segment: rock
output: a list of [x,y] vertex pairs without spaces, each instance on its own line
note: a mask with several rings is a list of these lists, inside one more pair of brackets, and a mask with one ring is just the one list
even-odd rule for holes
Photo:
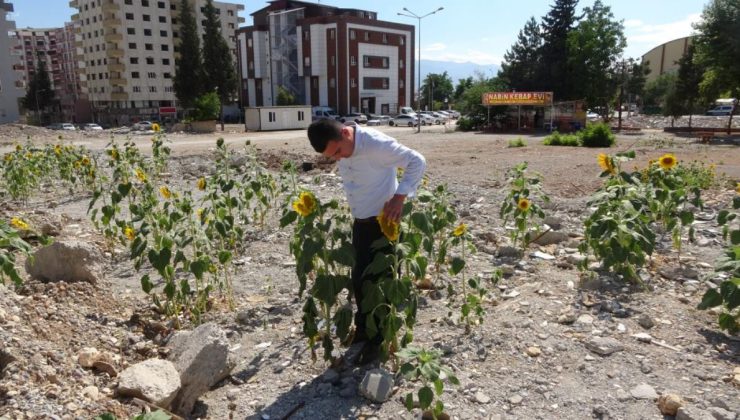
[[659,274],[665,278],[670,280],[693,279],[697,279],[699,275],[698,271],[689,267],[666,267],[659,270]]
[[100,359],[101,353],[95,348],[87,347],[80,350],[77,357],[78,362],[82,367],[87,368],[92,368],[95,362]]
[[585,343],[585,347],[589,350],[593,352],[602,356],[607,356],[617,352],[625,350],[623,346],[618,340],[610,337],[605,338],[601,337],[592,337]]
[[651,343],[653,339],[652,336],[646,333],[638,333],[631,336],[635,338],[639,341],[645,343]]
[[49,236],[56,237],[60,235],[62,228],[58,223],[47,222],[42,224],[40,230],[41,234],[45,236]]
[[522,395],[516,394],[509,398],[509,402],[513,405],[518,405],[522,403],[523,399]]
[[740,367],[736,367],[733,371],[732,383],[736,386],[740,386]]
[[106,373],[111,377],[117,377],[118,373],[115,367],[111,363],[101,360],[96,360],[93,364],[93,368],[98,371]]
[[191,332],[180,332],[171,339],[167,347],[171,349],[169,357],[179,374],[182,387],[172,404],[172,410],[184,416],[189,416],[197,399],[217,383],[229,375],[235,364],[229,351],[229,345],[225,332],[214,323],[204,323]]
[[488,404],[491,400],[489,396],[480,391],[479,391],[475,393],[475,401],[481,404]]
[[677,411],[676,415],[675,420],[715,420],[712,415],[705,411],[692,406],[681,406]]
[[557,321],[560,324],[573,324],[576,320],[577,318],[575,313],[571,310],[567,310],[563,312],[558,316]]
[[545,246],[562,243],[568,240],[569,236],[563,232],[549,231],[542,235],[533,242],[538,245]]
[[737,414],[720,407],[710,407],[707,411],[717,420],[736,420]]
[[657,398],[658,396],[655,390],[652,386],[643,383],[638,385],[630,390],[630,394],[635,398],[638,399],[653,400]]
[[586,255],[579,253],[574,253],[576,254],[571,254],[566,257],[566,260],[570,263],[574,265],[579,265],[585,261],[587,257]]
[[528,347],[526,351],[527,355],[531,357],[537,357],[541,355],[541,350],[539,347],[531,346],[533,347]]
[[664,415],[675,416],[679,408],[685,404],[681,397],[675,394],[663,394],[658,400],[658,405],[660,412]]
[[536,251],[530,255],[532,255],[532,257],[544,260],[555,260],[555,258],[553,255],[549,254],[540,251]]
[[7,318],[7,314],[5,310],[1,308],[0,309],[0,324],[4,324],[5,323]]
[[58,281],[77,282],[81,281],[96,284],[102,277],[102,255],[98,249],[90,243],[74,240],[62,240],[41,248],[36,251],[33,256],[26,261],[26,270],[31,277],[46,282],[54,282]]
[[391,373],[384,369],[380,368],[371,370],[366,373],[359,388],[360,394],[366,398],[374,402],[381,403],[385,402],[389,398],[394,386],[394,378]]
[[649,315],[645,314],[641,314],[637,319],[637,323],[642,327],[646,329],[650,329],[654,327],[655,325],[654,321],[653,320]]
[[547,225],[554,230],[559,230],[562,226],[562,221],[560,218],[553,216],[546,216],[543,221],[543,223]]
[[181,386],[180,375],[172,362],[160,359],[150,359],[131,366],[124,370],[121,374],[117,391],[120,396],[141,398],[162,407],[166,407],[172,402]]
[[516,290],[511,290],[502,294],[502,297],[505,299],[511,299],[515,298],[521,294],[521,293]]
[[94,401],[98,399],[100,394],[99,389],[95,386],[94,385],[83,388],[82,392],[82,395]]
[[503,246],[498,248],[497,252],[497,256],[501,258],[501,257],[506,258],[520,258],[523,256],[523,252],[519,249],[511,246]]

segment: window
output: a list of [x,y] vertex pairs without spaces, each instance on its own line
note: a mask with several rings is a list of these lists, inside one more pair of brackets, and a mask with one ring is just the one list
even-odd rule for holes
[[331,57],[330,61],[332,66],[336,65],[335,64],[335,56],[331,56]]
[[405,43],[405,38],[404,36],[400,36],[399,39],[400,45],[404,45]]
[[167,8],[166,7],[165,2],[159,1],[158,4],[158,8],[163,9]]
[[402,89],[404,88],[404,81],[405,80],[401,79],[399,81],[399,88]]
[[370,65],[370,57],[368,56],[363,56],[363,66],[365,67],[369,67]]
[[364,36],[365,41],[369,41],[370,37],[369,31],[365,31]]
[[336,85],[335,78],[330,78],[329,83],[329,87],[331,88],[335,88]]
[[140,78],[140,76],[139,72],[132,72],[131,75],[132,78],[136,79]]
[[144,31],[143,31],[145,36],[151,36],[152,34],[152,30],[150,29],[144,29]]
[[305,40],[309,40],[310,38],[310,31],[308,30],[304,30],[303,33],[303,39]]
[[148,78],[152,79],[156,78],[156,73],[154,72],[148,72]]
[[154,86],[150,86],[149,88],[149,92],[151,93],[155,93],[157,92],[157,88]]
[[404,61],[403,59],[399,59],[399,68],[404,68]]
[[133,88],[132,88],[134,93],[140,93],[141,91],[141,90],[140,86],[133,86]]
[[165,92],[169,93],[173,93],[174,92],[174,88],[172,86],[169,86],[165,87]]
[[229,23],[228,26],[230,29],[235,29],[235,27],[233,23]]
[[357,87],[357,83],[355,78],[351,78],[351,87]]
[[165,79],[170,79],[172,78],[171,73],[167,72],[166,72],[162,74]]
[[144,14],[143,17],[143,21],[147,21],[147,22],[151,20],[151,19],[150,15]]
[[153,65],[154,63],[154,58],[152,57],[146,57],[146,61],[147,65]]
[[304,111],[298,111],[298,121],[304,121],[305,119],[305,115]]
[[356,31],[354,30],[350,30],[350,38],[351,40],[355,40],[356,36]]
[[169,45],[163,44],[161,46],[161,51],[169,51]]
[[388,39],[387,34],[384,33],[383,35],[382,42],[384,43],[388,43]]
[[134,16],[133,13],[126,13],[125,16],[127,20],[134,20]]
[[[178,22],[177,18],[173,18],[172,17],[171,22],[173,25],[177,25],[178,23]],[[163,18],[165,17],[160,17],[160,22],[164,22],[167,21]]]
[[383,57],[382,60],[382,67],[384,68],[388,68],[389,66],[389,64],[388,57]]
[[329,33],[330,37],[331,40],[335,39],[335,31],[334,29],[330,29]]
[[276,113],[274,112],[268,112],[268,118],[269,122],[275,122],[276,120]]
[[357,64],[356,59],[356,57],[355,56],[351,56],[351,58],[350,62],[351,66],[355,66]]
[[137,47],[136,43],[129,43],[128,46],[129,49],[136,49]]
[[144,7],[148,7],[149,5],[149,0],[141,0],[141,5]]
[[163,58],[162,60],[162,64],[165,65],[170,65],[170,59],[166,58]]
[[247,44],[248,48],[252,48],[252,39],[250,38],[247,39]]
[[130,27],[128,28],[127,29],[127,34],[131,35],[135,35],[135,28]]
[[177,31],[173,31],[173,35],[172,33],[173,38],[179,38],[179,33]]
[[[166,23],[166,17],[164,16],[159,16],[159,18],[158,18],[160,23]],[[176,22],[174,18],[172,24],[176,24]]]
[[233,18],[234,14],[234,11],[232,10],[228,10],[227,14],[229,15],[227,16],[232,16]]
[[248,64],[248,68],[249,70],[253,70],[254,68],[254,63],[253,61],[249,61]]
[[173,2],[170,6],[170,9],[174,11],[176,10],[176,6]]
[[166,37],[168,36],[168,32],[165,30],[160,30],[160,36],[162,37]]
[[304,66],[309,67],[311,66],[311,62],[310,57],[304,57]]
[[147,44],[149,43],[145,44],[145,49],[147,50],[151,50],[149,51],[153,50],[153,44]]
[[319,81],[317,77],[314,77],[312,80],[312,82],[313,88],[318,88]]
[[139,60],[138,62],[138,57],[130,57],[130,64],[138,64]]
[[389,88],[389,78],[373,77],[363,77],[363,89],[374,90],[384,90]]

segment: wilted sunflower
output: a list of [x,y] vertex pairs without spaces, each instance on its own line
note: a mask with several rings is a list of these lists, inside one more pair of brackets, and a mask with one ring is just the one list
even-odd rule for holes
[[142,169],[138,168],[137,168],[135,172],[138,180],[143,183],[147,182],[147,177],[145,173]]
[[674,155],[669,153],[664,155],[660,157],[658,162],[663,169],[668,170],[672,169],[677,163],[677,159]]
[[206,187],[206,181],[204,177],[202,177],[198,179],[197,183],[197,187],[200,191],[204,191]]
[[20,230],[28,230],[29,226],[26,222],[21,219],[17,217],[13,217],[11,220],[11,225]]
[[517,203],[517,207],[523,212],[527,212],[529,209],[531,205],[531,203],[528,199],[524,198],[520,198]]
[[22,150],[22,146],[19,144],[17,144],[15,148],[16,151],[20,151]]
[[312,193],[308,192],[302,192],[296,200],[292,204],[293,209],[301,215],[301,216],[306,217],[313,213],[316,208],[316,200]]
[[381,230],[385,237],[390,241],[394,241],[398,240],[400,233],[400,227],[399,223],[393,220],[386,218],[384,212],[382,211],[377,217]]
[[153,123],[151,129],[155,132],[160,132],[161,128],[159,124],[155,123]]
[[463,235],[467,232],[467,225],[463,223],[461,223],[461,224],[457,226],[453,232],[453,235],[457,237],[459,237]]
[[169,199],[172,197],[172,193],[171,192],[167,186],[161,186],[159,189],[159,190],[161,194],[165,199]]
[[607,155],[603,153],[600,153],[597,158],[599,166],[603,169],[604,172],[608,172],[611,174],[615,174],[615,168],[612,159]]
[[135,231],[129,226],[127,226],[124,230],[124,235],[131,241],[133,241],[135,237]]

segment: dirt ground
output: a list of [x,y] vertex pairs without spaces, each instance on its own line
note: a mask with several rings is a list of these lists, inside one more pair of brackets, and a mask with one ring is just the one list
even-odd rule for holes
[[[423,296],[415,337],[417,344],[440,349],[462,383],[459,387],[447,386],[443,398],[447,412],[455,419],[663,419],[652,396],[642,396],[638,386],[645,383],[658,394],[676,393],[693,409],[733,419],[740,413],[740,389],[728,379],[740,361],[740,339],[719,332],[715,314],[695,309],[710,281],[717,280],[711,268],[723,245],[713,215],[729,201],[740,175],[740,148],[736,139],[701,145],[694,139],[645,130],[636,135],[618,135],[617,146],[609,150],[542,146],[543,135],[507,135],[452,132],[441,125],[415,132],[411,128],[383,127],[379,129],[426,156],[431,184],[446,183],[455,197],[454,206],[472,230],[479,251],[469,259],[470,273],[488,276],[500,267],[508,274],[492,291],[493,299],[486,303],[486,321],[468,334],[448,316],[447,297]],[[141,412],[131,401],[114,397],[116,378],[80,367],[74,359],[82,347],[93,347],[117,355],[117,368],[163,354],[161,340],[151,338],[146,325],[131,321],[134,314],[147,314],[149,304],[139,285],[139,275],[124,256],[106,256],[106,280],[98,285],[30,282],[17,293],[0,285],[0,339],[16,361],[0,363],[0,418],[90,418],[109,410],[121,418]],[[295,294],[297,281],[288,250],[289,230],[279,231],[273,214],[268,229],[252,231],[254,239],[236,269],[237,312],[215,311],[207,316],[226,330],[238,361],[232,375],[201,398],[192,418],[225,419],[390,419],[413,418],[398,399],[416,386],[402,381],[390,402],[373,405],[356,392],[366,368],[355,367],[340,371],[338,379],[329,380],[325,363],[312,363],[301,329],[301,302]],[[698,242],[687,245],[680,261],[699,274],[690,278],[670,274],[679,264],[666,237],[645,275],[652,291],[634,290],[603,276],[596,285],[583,283],[571,261],[582,233],[588,198],[601,184],[596,155],[634,149],[638,158],[627,164],[641,166],[669,151],[681,161],[696,161],[717,165],[718,187],[705,193],[707,208],[696,224]],[[555,256],[553,261],[526,255],[522,260],[496,256],[497,250],[509,241],[497,213],[505,191],[505,171],[523,160],[544,177],[544,189],[552,199],[546,211],[560,220],[570,242],[531,249]],[[172,185],[189,186],[208,166],[218,136],[237,150],[248,140],[259,148],[261,159],[276,169],[285,157],[300,162],[317,162],[303,131],[243,133],[240,126],[227,126],[226,132],[209,135],[170,134]],[[26,204],[2,203],[0,217],[20,214],[37,224],[52,220],[61,226],[60,237],[103,243],[85,214],[90,196],[70,196],[47,188]],[[301,173],[301,184],[315,188],[315,178],[323,195],[341,196],[341,181],[332,166]],[[64,133],[63,140],[101,152],[110,140],[110,134]],[[614,337],[625,349],[606,357],[588,350],[586,343],[595,337]],[[26,140],[19,135],[0,138],[0,154]],[[58,132],[37,132],[29,141],[40,144],[57,141]],[[150,135],[131,137],[146,152]],[[508,141],[521,137],[528,146],[509,149]],[[636,340],[636,333],[650,333],[651,343]],[[577,318],[575,322],[560,323],[563,314]],[[531,347],[539,349],[538,357],[526,354]],[[643,327],[646,318],[655,326]]]

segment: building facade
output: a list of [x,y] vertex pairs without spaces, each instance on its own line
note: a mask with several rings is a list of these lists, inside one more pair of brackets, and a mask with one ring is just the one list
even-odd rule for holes
[[654,48],[642,56],[642,62],[647,64],[651,71],[647,76],[647,82],[653,81],[663,74],[673,72],[677,72],[679,67],[678,62],[687,51],[689,46],[692,42],[692,37],[684,37],[667,42]]
[[3,57],[0,61],[0,124],[5,123],[14,122],[19,120],[19,99],[25,95],[25,91],[22,79],[22,74],[19,68],[18,63],[21,52],[17,47],[19,46],[16,39],[9,35],[15,30],[15,22],[8,20],[7,15],[14,10],[12,5],[4,0],[0,0],[0,57]]
[[414,75],[414,51],[415,27],[408,25],[377,20],[377,13],[363,10],[345,9],[300,1],[279,0],[269,2],[268,6],[252,14],[254,25],[238,29],[237,35],[242,106],[247,107],[278,105],[278,93],[283,89],[291,93],[299,104],[332,107],[340,113],[359,112],[374,114],[394,114],[400,107],[409,106],[413,99]]
[[[73,18],[80,28],[82,53],[87,78],[88,92],[96,121],[119,125],[150,119],[158,120],[174,117],[177,109],[177,103],[173,86],[178,39],[179,0],[73,0],[68,3],[79,11]],[[223,35],[236,58],[235,28],[245,19],[238,17],[238,12],[245,9],[243,5],[219,2],[213,2],[219,15]],[[191,0],[201,34],[204,19],[203,10],[207,0]]]

